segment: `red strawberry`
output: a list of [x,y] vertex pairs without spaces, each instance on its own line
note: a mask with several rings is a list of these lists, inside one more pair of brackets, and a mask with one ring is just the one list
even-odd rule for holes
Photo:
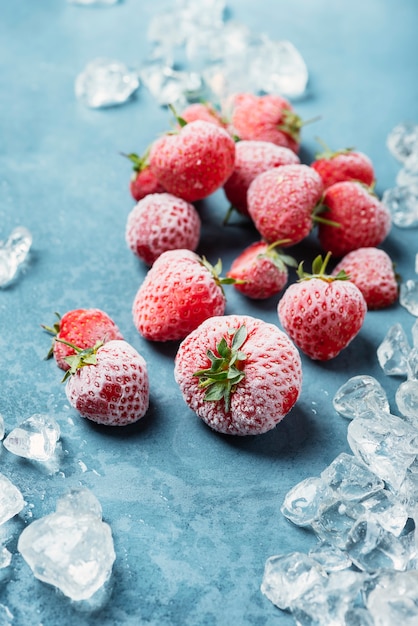
[[149,159],[151,171],[167,191],[189,202],[193,202],[205,198],[222,186],[233,171],[235,156],[235,142],[226,130],[208,122],[198,120],[185,125],[176,133],[165,135],[155,141],[151,148]]
[[344,270],[354,284],[360,289],[367,303],[368,309],[381,309],[389,306],[397,300],[398,296],[398,284],[392,261],[388,254],[383,250],[374,247],[360,248],[347,254],[337,265],[331,275],[335,275]]
[[184,249],[195,250],[199,242],[201,224],[199,216],[193,205],[168,193],[151,194],[140,200],[128,216],[125,234],[126,241],[130,249],[147,264],[151,265],[160,254],[168,250],[183,248]]
[[281,242],[276,242],[271,244],[261,241],[252,244],[245,249],[233,262],[227,276],[235,279],[234,288],[248,297],[255,299],[266,299],[280,292],[288,282],[288,274],[287,265],[296,266],[296,261],[291,257],[278,252],[277,247]]
[[232,283],[233,279],[219,278],[220,262],[213,268],[206,260],[188,250],[175,250],[162,253],[148,272],[136,295],[133,306],[134,324],[142,336],[149,340],[158,341],[180,340],[197,327],[202,321],[214,315],[223,315],[226,301],[222,287],[223,283]]
[[134,173],[130,182],[130,191],[132,196],[137,202],[149,194],[165,192],[165,190],[150,170],[148,162],[148,155],[141,157],[134,153],[124,155],[132,161]]
[[60,342],[65,341],[82,349],[91,348],[99,341],[103,343],[112,340],[122,340],[123,338],[119,329],[115,323],[106,313],[99,309],[94,308],[90,309],[77,309],[68,311],[62,317],[57,313],[58,321],[51,327],[43,325],[44,329],[54,336],[53,344],[48,357],[54,356],[57,364],[62,370],[68,370],[69,368],[66,358],[75,354],[74,349],[67,345]]
[[325,151],[317,155],[315,160],[311,165],[318,173],[321,177],[326,188],[337,182],[356,180],[370,187],[375,183],[375,175],[373,165],[369,157],[362,153],[351,149],[343,149],[333,152],[328,147]]
[[278,306],[278,315],[282,326],[297,346],[312,359],[324,361],[334,358],[348,345],[361,329],[367,310],[367,305],[361,291],[348,278],[344,273],[333,277],[325,274],[326,265],[330,257],[329,253],[324,260],[319,256],[313,261],[313,274],[304,274],[301,263],[298,270],[300,280],[287,288],[280,300]]
[[69,402],[82,416],[100,424],[115,426],[124,426],[137,421],[145,415],[149,405],[149,383],[146,363],[142,356],[129,344],[122,340],[112,340],[103,345],[100,342],[90,349],[78,352],[75,356],[69,358],[71,368],[65,376],[67,380],[66,393]]
[[299,158],[294,152],[287,148],[276,145],[270,142],[262,141],[251,141],[243,140],[236,143],[236,152],[234,170],[224,185],[224,191],[227,198],[233,207],[242,214],[248,215],[247,196],[248,189],[252,181],[260,174],[275,167],[291,164],[296,164],[300,162]]
[[250,185],[247,196],[249,213],[258,231],[265,240],[271,243],[278,240],[288,240],[287,246],[298,243],[310,233],[313,225],[313,216],[314,210],[322,195],[323,187],[321,178],[313,169],[306,165],[300,164],[293,164],[271,169],[257,176]]
[[189,105],[180,113],[180,117],[186,122],[188,123],[199,120],[209,122],[226,129],[226,125],[223,120],[221,115],[210,103],[206,102],[207,103],[194,103]]
[[300,130],[303,124],[302,120],[294,111],[290,103],[283,97],[276,95],[269,95],[259,96],[248,93],[243,93],[235,96],[233,105],[232,118],[232,125],[237,136],[243,140],[258,140],[271,142],[298,152],[300,143]]
[[357,182],[344,181],[333,185],[324,191],[323,204],[327,209],[326,218],[339,224],[338,228],[332,225],[319,223],[318,232],[320,243],[323,249],[331,252],[334,256],[341,257],[349,252],[362,247],[376,247],[384,240],[390,231],[391,223],[390,213],[386,206],[367,188]]
[[300,394],[302,378],[301,362],[298,351],[286,335],[276,326],[250,316],[241,315],[214,316],[204,322],[184,339],[180,345],[175,360],[175,379],[179,386],[186,404],[211,428],[222,433],[234,435],[255,435],[264,433],[271,429],[292,409]]

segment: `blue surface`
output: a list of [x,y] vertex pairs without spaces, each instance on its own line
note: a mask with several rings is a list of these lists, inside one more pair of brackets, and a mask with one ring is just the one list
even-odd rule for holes
[[[93,112],[76,101],[73,91],[74,79],[89,61],[98,56],[113,57],[132,65],[142,60],[148,52],[146,30],[151,17],[171,4],[163,1],[127,0],[117,6],[100,9],[80,8],[58,0],[2,2],[0,9],[0,60],[2,81],[0,107],[0,239],[21,223],[33,232],[33,250],[27,271],[14,286],[0,292],[0,411],[5,417],[7,431],[34,412],[51,412],[61,424],[63,457],[59,473],[51,475],[41,467],[13,456],[4,449],[0,452],[0,469],[21,489],[27,505],[13,526],[12,550],[22,525],[53,511],[57,498],[79,483],[91,488],[102,504],[105,520],[111,525],[117,554],[111,598],[99,614],[84,613],[50,587],[35,580],[19,554],[14,554],[7,584],[0,582],[0,601],[14,615],[13,626],[71,624],[177,626],[247,624],[260,626],[293,623],[293,618],[277,610],[259,591],[265,560],[270,555],[293,550],[308,550],[314,543],[313,537],[288,523],[279,511],[287,489],[309,475],[317,475],[339,452],[348,451],[346,436],[347,422],[333,412],[332,397],[340,385],[353,375],[364,373],[376,376],[388,391],[391,404],[399,380],[384,377],[374,354],[389,327],[397,320],[409,331],[415,319],[398,305],[384,311],[368,313],[362,332],[342,354],[329,363],[314,363],[303,357],[304,387],[297,406],[274,431],[259,437],[230,438],[212,432],[186,408],[172,377],[175,345],[149,344],[138,335],[131,318],[132,301],[146,269],[127,249],[124,238],[126,218],[133,205],[128,189],[130,167],[118,152],[142,151],[168,124],[169,116],[144,89],[124,107]],[[308,163],[317,149],[317,134],[335,149],[353,145],[369,155],[376,166],[378,194],[393,186],[399,166],[385,148],[386,134],[401,120],[417,121],[418,111],[418,6],[414,0],[352,0],[348,2],[294,0],[229,0],[230,16],[258,32],[294,42],[308,63],[311,77],[308,96],[294,105],[304,120],[320,115],[322,120],[304,129],[301,157]],[[60,372],[53,361],[43,361],[50,340],[39,325],[52,323],[54,313],[81,307],[99,307],[113,317],[126,338],[147,358],[152,400],[148,415],[134,427],[114,430],[97,427],[79,417],[67,404]],[[241,249],[257,237],[240,219],[224,230],[219,226],[228,204],[220,191],[199,207],[204,225],[200,251],[214,262],[220,255],[226,268]],[[417,230],[394,229],[382,247],[392,256],[403,279],[414,278],[414,261],[418,246]],[[277,324],[276,301],[250,302],[229,288],[227,312],[245,312]],[[314,235],[297,249],[299,259],[310,261],[319,248]]]

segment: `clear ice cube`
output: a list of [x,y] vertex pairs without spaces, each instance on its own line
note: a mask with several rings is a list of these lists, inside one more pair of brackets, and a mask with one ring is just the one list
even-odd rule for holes
[[0,569],[4,569],[10,565],[12,559],[12,555],[10,551],[8,550],[6,546],[0,546]]
[[418,428],[418,380],[414,379],[410,379],[400,384],[396,390],[395,399],[398,408],[401,414],[406,417],[411,424]]
[[266,36],[262,38],[256,54],[253,57],[249,70],[253,77],[253,81],[258,91],[270,94],[276,94],[291,98],[300,97],[305,93],[308,81],[308,70],[305,61],[297,48],[288,40],[273,41]]
[[345,620],[343,626],[376,626],[372,616],[368,610],[364,607],[360,606],[355,606],[349,608],[345,615]]
[[5,428],[4,419],[2,415],[0,413],[0,441],[2,441],[4,437],[5,433]]
[[341,452],[328,467],[321,472],[321,478],[335,492],[336,498],[345,501],[359,501],[375,493],[383,488],[384,484],[381,478],[377,476],[362,462],[352,455]]
[[[411,349],[404,329],[401,323],[397,322],[390,327],[385,337],[377,349],[377,355],[379,363],[385,374],[394,376],[399,375],[406,375],[408,370],[407,365],[408,356]],[[418,288],[417,293],[418,296]]]
[[404,529],[408,518],[408,513],[406,508],[393,493],[386,489],[381,490],[360,502],[363,509],[362,517],[366,519],[379,524],[382,528],[396,536],[400,535]]
[[394,127],[388,135],[387,138],[387,146],[390,152],[395,158],[401,162],[404,162],[414,151],[418,150],[418,124],[410,122],[402,122]]
[[202,78],[199,74],[195,72],[177,71],[159,61],[150,61],[144,63],[139,73],[144,85],[150,92],[159,105],[163,106],[171,104],[179,108],[185,106],[189,100],[196,99],[202,94],[205,88]]
[[385,190],[382,197],[382,201],[389,210],[391,215],[393,224],[400,228],[412,228],[418,226],[418,184],[411,184],[413,185],[399,186]]
[[83,502],[79,511],[74,504],[74,497],[70,506],[58,502],[57,511],[33,522],[23,530],[18,541],[18,549],[31,569],[35,577],[58,588],[67,596],[75,601],[89,600],[109,580],[115,558],[114,546],[110,527],[97,516],[97,505],[92,514],[86,514],[85,497],[81,497]]
[[349,419],[352,419],[363,414],[367,413],[372,409],[377,407],[381,411],[390,411],[388,399],[385,391],[381,384],[373,377],[368,375],[358,375],[351,378],[338,389],[333,399],[333,405],[336,411],[341,415]]
[[[407,378],[410,380],[418,380],[418,348],[414,346],[409,353],[407,360]],[[415,345],[415,338],[413,338],[414,343]],[[413,331],[414,333],[414,328]]]
[[4,242],[0,242],[0,287],[4,287],[10,284],[14,279],[23,265],[27,257],[32,244],[32,236],[29,230],[21,226],[14,229],[11,233],[8,239]]
[[[418,349],[418,320],[415,320],[414,325],[413,323],[412,329],[413,347]],[[418,253],[417,255],[417,260],[418,258]]]
[[305,554],[300,552],[291,552],[291,553],[271,556],[266,560],[261,589],[262,593],[274,604],[281,609],[288,609],[294,600],[316,584],[326,579],[327,576],[325,572],[316,561]]
[[402,168],[400,169],[396,178],[396,184],[399,186],[405,186],[418,185],[418,149],[410,154],[404,162]]
[[410,279],[400,284],[399,300],[400,304],[410,313],[416,317],[418,317],[418,280]]
[[139,80],[137,72],[131,70],[124,64],[118,61],[102,58],[97,58],[89,63],[80,74],[76,77],[75,86],[75,92],[76,96],[82,103],[91,108],[99,108],[120,105],[129,100],[139,87]]
[[372,573],[382,569],[406,570],[410,555],[400,539],[384,529],[380,525],[373,521],[360,518],[354,525],[349,535],[346,547],[347,553],[357,567],[361,570]]
[[16,455],[29,459],[42,462],[52,459],[55,453],[57,442],[60,436],[60,428],[55,419],[51,416],[43,414],[35,414],[24,420],[8,434],[3,443],[4,447],[10,452]]
[[24,500],[20,491],[5,475],[0,473],[0,525],[12,518],[22,510],[24,506]]
[[418,622],[418,572],[414,570],[410,570],[405,572],[394,571],[390,572],[385,572],[376,579],[374,587],[367,596],[367,607],[374,619],[374,623],[380,626],[393,626],[397,623],[400,626],[416,626]]
[[289,490],[284,499],[281,509],[282,514],[290,521],[299,526],[309,526],[320,514],[322,510],[329,504],[335,500],[335,498],[326,483],[320,477],[308,477]]
[[346,503],[338,501],[325,508],[317,518],[313,520],[311,526],[318,538],[325,542],[330,543],[334,545],[341,550],[345,549],[349,534],[356,520],[362,512],[361,505]]
[[344,570],[350,567],[352,562],[347,553],[330,543],[321,541],[313,548],[308,552],[308,556],[316,560],[327,573],[334,571]]

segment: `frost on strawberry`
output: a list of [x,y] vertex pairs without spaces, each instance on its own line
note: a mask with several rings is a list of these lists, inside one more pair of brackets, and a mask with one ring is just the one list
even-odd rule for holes
[[225,129],[227,125],[223,119],[221,113],[209,102],[199,102],[190,104],[180,112],[180,118],[188,123],[199,120],[209,122]]
[[133,317],[136,328],[143,337],[153,341],[162,341],[181,340],[207,318],[216,315],[222,315],[225,310],[226,300],[222,285],[234,283],[233,279],[220,277],[221,267],[220,260],[215,266],[211,266],[206,259],[188,250],[182,249],[164,252],[160,255],[148,272],[135,297],[133,305]]
[[299,281],[289,286],[281,298],[278,305],[278,315],[282,327],[300,350],[312,359],[324,361],[334,358],[351,342],[361,329],[367,310],[367,304],[361,292],[345,273],[341,272],[334,276],[324,274],[331,254],[327,254],[324,260],[319,255],[314,261],[311,275],[303,272],[303,263],[298,268]]
[[151,147],[149,158],[150,169],[159,182],[168,192],[189,202],[200,200],[210,195],[223,185],[232,173],[235,159],[235,142],[226,130],[210,122],[197,120],[182,126],[179,130],[163,136],[156,140]]
[[142,158],[135,153],[131,153],[129,154],[123,154],[133,163],[133,174],[130,181],[130,191],[133,198],[138,201],[150,194],[159,193],[163,193],[165,190],[150,169],[148,161],[148,152]]
[[68,344],[73,344],[82,349],[91,348],[99,341],[103,343],[112,340],[121,340],[123,337],[119,329],[113,320],[109,315],[100,309],[93,308],[91,309],[74,309],[66,312],[62,317],[56,312],[57,320],[53,326],[42,326],[47,332],[53,336],[53,342],[48,357],[54,357],[58,366],[64,370],[68,370],[69,366],[67,361],[67,357],[74,355],[76,351]]
[[338,228],[330,224],[318,223],[318,236],[322,249],[330,252],[337,257],[341,257],[352,251],[362,247],[375,247],[382,243],[390,231],[391,225],[391,218],[390,213],[386,206],[372,193],[370,189],[357,182],[344,181],[334,184],[326,189],[322,200],[322,204],[326,211],[324,214],[327,220],[339,224]]
[[282,165],[282,166],[268,170],[258,175],[250,185],[247,196],[248,210],[256,228],[260,234],[267,242],[272,243],[278,240],[288,240],[287,246],[296,244],[308,236],[313,227],[316,207],[321,199],[323,191],[322,178],[310,167],[303,164]]
[[137,203],[128,216],[125,233],[125,239],[131,251],[147,264],[152,265],[158,256],[168,250],[183,248],[194,251],[198,245],[200,237],[201,222],[198,213],[193,205],[168,193],[149,194]]
[[297,267],[297,262],[289,255],[285,254],[278,248],[287,241],[278,241],[271,244],[261,241],[250,244],[233,262],[227,276],[235,279],[234,288],[246,296],[253,299],[266,299],[280,292],[286,285],[288,281],[288,266]]
[[366,301],[369,310],[382,309],[390,306],[398,299],[399,291],[399,286],[393,263],[388,254],[383,250],[373,247],[367,248],[360,248],[345,255],[333,270],[332,274],[335,275],[342,271],[349,275],[350,280],[360,289]]
[[232,207],[242,214],[248,216],[247,195],[248,188],[253,180],[260,174],[270,169],[284,165],[295,164],[300,163],[300,159],[293,151],[288,148],[276,145],[270,142],[253,140],[241,140],[236,145],[236,150],[234,170],[231,175],[225,183],[223,188],[227,199],[231,203]]
[[149,402],[149,382],[147,368],[145,360],[130,344],[122,340],[112,340],[103,345],[99,342],[91,349],[81,350],[73,346],[75,354],[67,358],[70,368],[65,375],[66,385],[66,395],[72,407],[78,411],[81,416],[97,423],[110,426],[124,426],[135,422],[142,418],[148,410]]
[[315,161],[310,164],[315,169],[321,177],[324,184],[324,188],[328,188],[335,183],[346,181],[358,181],[369,187],[373,186],[375,182],[375,174],[373,165],[369,157],[361,152],[356,151],[352,148],[342,149],[335,151],[330,150],[326,145],[324,151],[316,155]]
[[299,353],[288,337],[276,326],[254,317],[243,315],[214,316],[206,320],[183,340],[176,355],[174,375],[186,403],[212,430],[231,435],[255,435],[264,433],[274,428],[293,407],[299,397],[302,381],[302,371]]

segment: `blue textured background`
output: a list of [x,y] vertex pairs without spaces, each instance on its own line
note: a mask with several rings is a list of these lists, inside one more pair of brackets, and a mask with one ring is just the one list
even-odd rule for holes
[[[337,359],[322,364],[303,359],[304,385],[298,405],[274,431],[260,437],[234,438],[214,434],[187,409],[173,380],[173,357],[177,346],[146,343],[137,333],[131,319],[131,304],[146,269],[126,248],[124,237],[126,218],[133,205],[128,189],[131,168],[118,152],[142,151],[168,124],[169,116],[143,88],[132,102],[122,107],[98,111],[89,110],[74,99],[74,79],[89,61],[98,56],[112,57],[134,66],[149,53],[146,32],[150,18],[171,5],[163,0],[126,0],[118,6],[99,9],[75,7],[62,0],[0,2],[0,239],[21,223],[32,231],[34,240],[29,266],[16,284],[0,292],[0,408],[8,430],[34,412],[51,412],[61,424],[63,457],[59,473],[51,475],[41,467],[0,451],[0,468],[21,490],[28,505],[13,523],[15,540],[24,523],[54,511],[56,499],[80,483],[92,489],[102,504],[105,520],[112,526],[117,556],[109,602],[99,614],[84,613],[52,588],[35,580],[19,554],[14,554],[7,584],[0,582],[0,601],[14,615],[13,625],[113,624],[167,626],[250,624],[259,626],[294,623],[291,617],[277,610],[259,591],[265,560],[271,554],[311,548],[314,537],[289,524],[279,512],[283,497],[289,488],[308,475],[316,475],[342,451],[347,451],[346,422],[332,410],[332,397],[339,386],[354,374],[374,374],[387,389],[391,402],[399,380],[384,377],[374,354],[390,325],[400,320],[409,334],[414,318],[398,305],[388,310],[369,313],[361,333]],[[418,121],[418,7],[415,0],[352,0],[335,3],[330,0],[230,0],[227,5],[233,18],[274,39],[289,39],[299,48],[311,71],[308,96],[294,105],[304,120],[319,115],[320,121],[304,129],[302,157],[308,163],[317,149],[317,134],[334,148],[354,146],[371,156],[378,176],[377,193],[393,186],[399,165],[387,152],[386,134],[401,120]],[[100,428],[80,418],[68,405],[57,366],[43,360],[50,341],[39,325],[52,323],[54,310],[62,313],[77,307],[101,307],[114,318],[125,337],[148,361],[152,401],[148,415],[135,426],[120,430]],[[220,225],[228,203],[220,191],[199,207],[205,227],[199,251],[215,262],[220,255],[226,269],[235,255],[256,237],[253,231],[238,220],[223,230]],[[392,256],[403,279],[414,278],[414,261],[418,246],[417,230],[394,229],[382,247]],[[227,312],[244,312],[277,323],[276,300],[253,304],[229,288]],[[310,260],[319,248],[314,236],[297,249],[298,258]]]

